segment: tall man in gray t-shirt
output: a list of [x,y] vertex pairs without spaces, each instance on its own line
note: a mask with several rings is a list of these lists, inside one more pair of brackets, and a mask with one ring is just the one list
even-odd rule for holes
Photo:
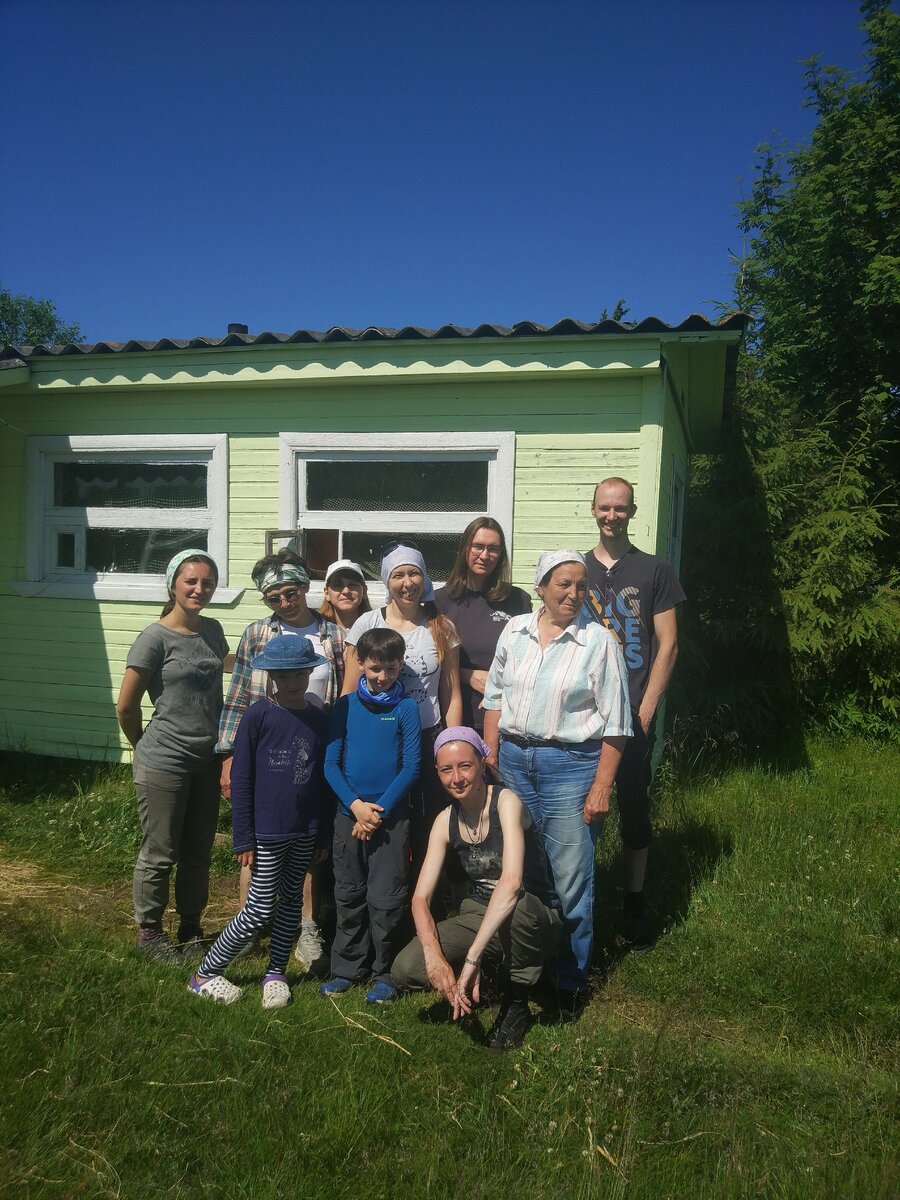
[[671,566],[664,559],[638,550],[628,539],[628,525],[636,510],[633,485],[620,477],[610,477],[595,487],[592,509],[601,537],[596,547],[586,552],[589,591],[584,606],[590,616],[612,630],[621,644],[629,672],[629,687],[635,734],[628,742],[615,780],[625,870],[624,933],[636,953],[649,949],[652,941],[643,910],[643,888],[652,829],[649,814],[649,792],[656,711],[669,683],[677,656],[677,629],[676,606],[686,598]]

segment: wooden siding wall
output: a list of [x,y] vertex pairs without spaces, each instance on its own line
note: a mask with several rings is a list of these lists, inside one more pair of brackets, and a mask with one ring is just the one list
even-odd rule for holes
[[[45,391],[38,396],[0,396],[3,416],[16,426],[0,425],[0,500],[4,517],[0,538],[0,745],[78,758],[128,759],[131,755],[116,726],[114,704],[127,652],[136,634],[159,615],[159,604],[18,597],[9,581],[23,578],[25,554],[25,434],[227,433],[229,437],[229,586],[249,585],[249,569],[263,551],[263,531],[278,526],[278,433],[290,431],[447,431],[450,445],[453,430],[514,430],[517,435],[513,556],[515,582],[530,590],[535,559],[542,550],[563,546],[585,549],[597,540],[590,509],[593,485],[606,474],[621,474],[634,481],[642,505],[633,529],[634,542],[646,550],[656,547],[662,403],[659,375],[633,377],[449,381],[283,387],[142,388],[138,397],[126,389],[77,393]],[[233,649],[247,623],[265,613],[252,589],[231,606],[214,606],[209,612],[222,621]]]

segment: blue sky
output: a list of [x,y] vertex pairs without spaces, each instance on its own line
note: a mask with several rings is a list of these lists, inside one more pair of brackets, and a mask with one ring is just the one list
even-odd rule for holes
[[711,317],[731,293],[731,252],[741,250],[734,205],[751,184],[758,144],[773,138],[796,142],[808,136],[813,117],[804,107],[802,60],[814,54],[853,71],[864,67],[858,7],[848,0],[633,0],[628,4],[598,0],[345,0],[341,5],[282,0],[0,0],[5,42],[0,97],[7,133],[0,191],[0,286],[55,300],[62,318],[80,323],[86,341],[224,335],[228,321],[245,322],[252,331],[379,325],[591,320],[624,296],[633,319],[655,314],[673,323],[694,310]]

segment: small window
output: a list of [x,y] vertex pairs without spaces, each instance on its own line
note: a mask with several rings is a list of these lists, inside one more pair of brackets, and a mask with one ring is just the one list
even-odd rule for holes
[[57,532],[57,542],[56,561],[58,566],[62,568],[74,568],[76,559],[76,545],[74,532]]
[[510,541],[513,487],[514,433],[461,434],[450,431],[438,434],[282,434],[282,526],[303,529],[310,565],[315,571],[318,561],[346,557],[360,563],[368,577],[377,581],[383,548],[391,540],[407,537],[419,545],[435,583],[445,580],[454,562],[461,532],[473,517],[488,514],[501,522]]
[[178,550],[188,547],[203,549],[217,560],[222,585],[227,569],[227,440],[224,435],[192,436],[159,437],[29,438],[29,516],[28,579],[35,581],[63,581],[68,585],[106,583],[136,584],[159,588],[167,562]]

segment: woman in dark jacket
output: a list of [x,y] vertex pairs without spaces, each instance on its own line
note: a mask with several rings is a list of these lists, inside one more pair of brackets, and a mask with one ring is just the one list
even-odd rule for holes
[[532,601],[524,590],[511,586],[509,558],[502,528],[496,520],[486,516],[474,519],[462,533],[456,560],[446,584],[435,593],[435,605],[455,624],[460,641],[460,670],[463,710],[462,723],[479,730],[483,728],[484,716],[481,704],[488,673],[502,629],[512,617],[532,612]]

